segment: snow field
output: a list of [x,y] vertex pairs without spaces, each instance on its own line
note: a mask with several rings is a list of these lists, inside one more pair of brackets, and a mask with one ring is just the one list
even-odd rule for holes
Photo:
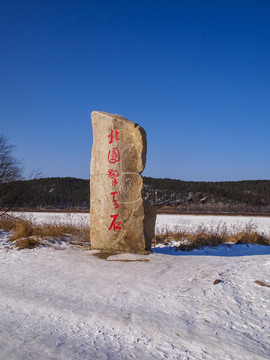
[[[270,359],[270,287],[257,285],[254,281],[258,280],[270,285],[270,247],[255,245],[223,245],[215,249],[207,248],[184,253],[165,246],[153,249],[153,254],[146,256],[126,254],[111,256],[105,261],[95,256],[96,251],[87,250],[74,246],[67,245],[60,250],[44,247],[19,251],[13,249],[8,241],[10,233],[0,232],[0,359],[18,360],[33,359],[43,360],[142,359],[181,359],[250,360]],[[161,215],[157,224],[175,225],[175,217]],[[216,279],[222,280],[214,286]],[[77,217],[72,215],[74,222]]]

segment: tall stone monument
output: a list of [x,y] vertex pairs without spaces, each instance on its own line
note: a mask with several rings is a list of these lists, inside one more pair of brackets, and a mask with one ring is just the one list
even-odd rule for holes
[[154,230],[156,214],[154,207],[144,204],[141,193],[143,185],[141,174],[145,166],[146,158],[146,134],[143,128],[121,116],[97,111],[91,113],[93,133],[93,142],[91,162],[90,191],[90,234],[91,248],[110,251],[139,253],[151,249],[151,242],[154,235]]

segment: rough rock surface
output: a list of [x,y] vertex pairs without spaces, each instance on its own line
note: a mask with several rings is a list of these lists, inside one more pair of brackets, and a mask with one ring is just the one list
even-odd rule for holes
[[121,116],[95,111],[91,113],[93,133],[93,144],[91,161],[90,192],[90,228],[91,248],[104,250],[138,252],[145,250],[150,250],[152,238],[154,234],[155,216],[155,211],[148,206],[144,206],[141,192],[143,185],[141,174],[145,166],[146,158],[146,135],[144,129],[137,124],[126,119]]

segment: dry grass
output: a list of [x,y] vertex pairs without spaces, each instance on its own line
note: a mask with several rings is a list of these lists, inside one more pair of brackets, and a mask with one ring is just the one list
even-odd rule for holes
[[238,232],[231,234],[224,223],[215,229],[210,230],[200,226],[195,232],[179,231],[169,231],[167,228],[164,233],[156,235],[153,241],[153,245],[162,244],[169,245],[173,241],[180,242],[180,244],[176,246],[176,249],[184,251],[190,251],[194,249],[200,249],[207,246],[210,247],[216,247],[221,244],[229,244],[233,243],[238,244],[249,244],[270,245],[270,237],[268,237],[259,233],[256,228],[253,224],[248,224],[243,231]]
[[16,219],[12,217],[6,215],[4,216],[0,216],[0,229],[5,230],[3,231],[8,231],[8,232],[14,229],[16,221]]
[[40,245],[42,246],[45,239],[47,243],[56,239],[76,245],[84,246],[85,244],[90,242],[90,234],[89,227],[82,224],[77,227],[71,224],[63,224],[55,222],[50,224],[46,223],[39,224],[35,224],[30,220],[16,218],[10,216],[0,217],[0,229],[7,231],[13,231],[10,240],[19,249],[33,248]]
[[33,237],[31,237],[27,238],[17,239],[14,243],[15,247],[19,249],[17,250],[28,249],[32,249],[36,247],[41,245],[41,239]]
[[270,288],[270,285],[269,285],[264,282],[259,280],[255,280],[254,282],[259,285],[263,287],[267,287]]
[[[75,226],[69,223],[65,224],[55,222],[50,224],[46,223],[38,225],[34,224],[31,220],[20,219],[9,216],[0,216],[0,229],[7,231],[12,231],[12,235],[10,239],[19,249],[30,248],[50,243],[54,243],[55,239],[75,245],[84,246],[89,246],[90,240],[89,227],[82,223]],[[238,244],[251,244],[270,245],[270,238],[259,233],[254,225],[249,223],[243,231],[232,233],[228,230],[225,224],[223,224],[214,229],[207,229],[201,226],[194,232],[180,231],[171,231],[167,229],[162,233],[155,236],[153,240],[153,245],[161,244],[169,245],[171,241],[176,241],[180,243],[175,248],[184,251],[190,251],[194,249],[200,249],[207,246],[212,247],[216,247],[221,244],[225,243],[229,244],[233,243]],[[106,256],[108,254],[96,256]]]
[[260,234],[257,232],[247,233],[249,232],[244,231],[236,234],[232,235],[229,236],[227,242],[231,242],[239,244],[253,244],[266,245],[270,245],[270,238]]

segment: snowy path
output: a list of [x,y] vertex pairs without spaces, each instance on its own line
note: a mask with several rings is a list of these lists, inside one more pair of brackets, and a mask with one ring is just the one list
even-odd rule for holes
[[[55,250],[47,247],[18,251],[9,249],[5,240],[7,236],[2,232],[0,247],[0,359],[17,360],[36,359],[40,360],[59,359],[63,360],[120,359],[232,359],[270,359],[270,288],[258,286],[253,280],[260,280],[269,284],[270,274],[270,247],[237,245],[238,247],[198,250],[190,254],[172,251],[167,248],[156,249],[151,256],[120,255],[108,259],[151,260],[134,262],[108,261],[97,258],[92,251],[71,247],[64,250]],[[221,279],[221,283],[214,285],[214,279]]]

